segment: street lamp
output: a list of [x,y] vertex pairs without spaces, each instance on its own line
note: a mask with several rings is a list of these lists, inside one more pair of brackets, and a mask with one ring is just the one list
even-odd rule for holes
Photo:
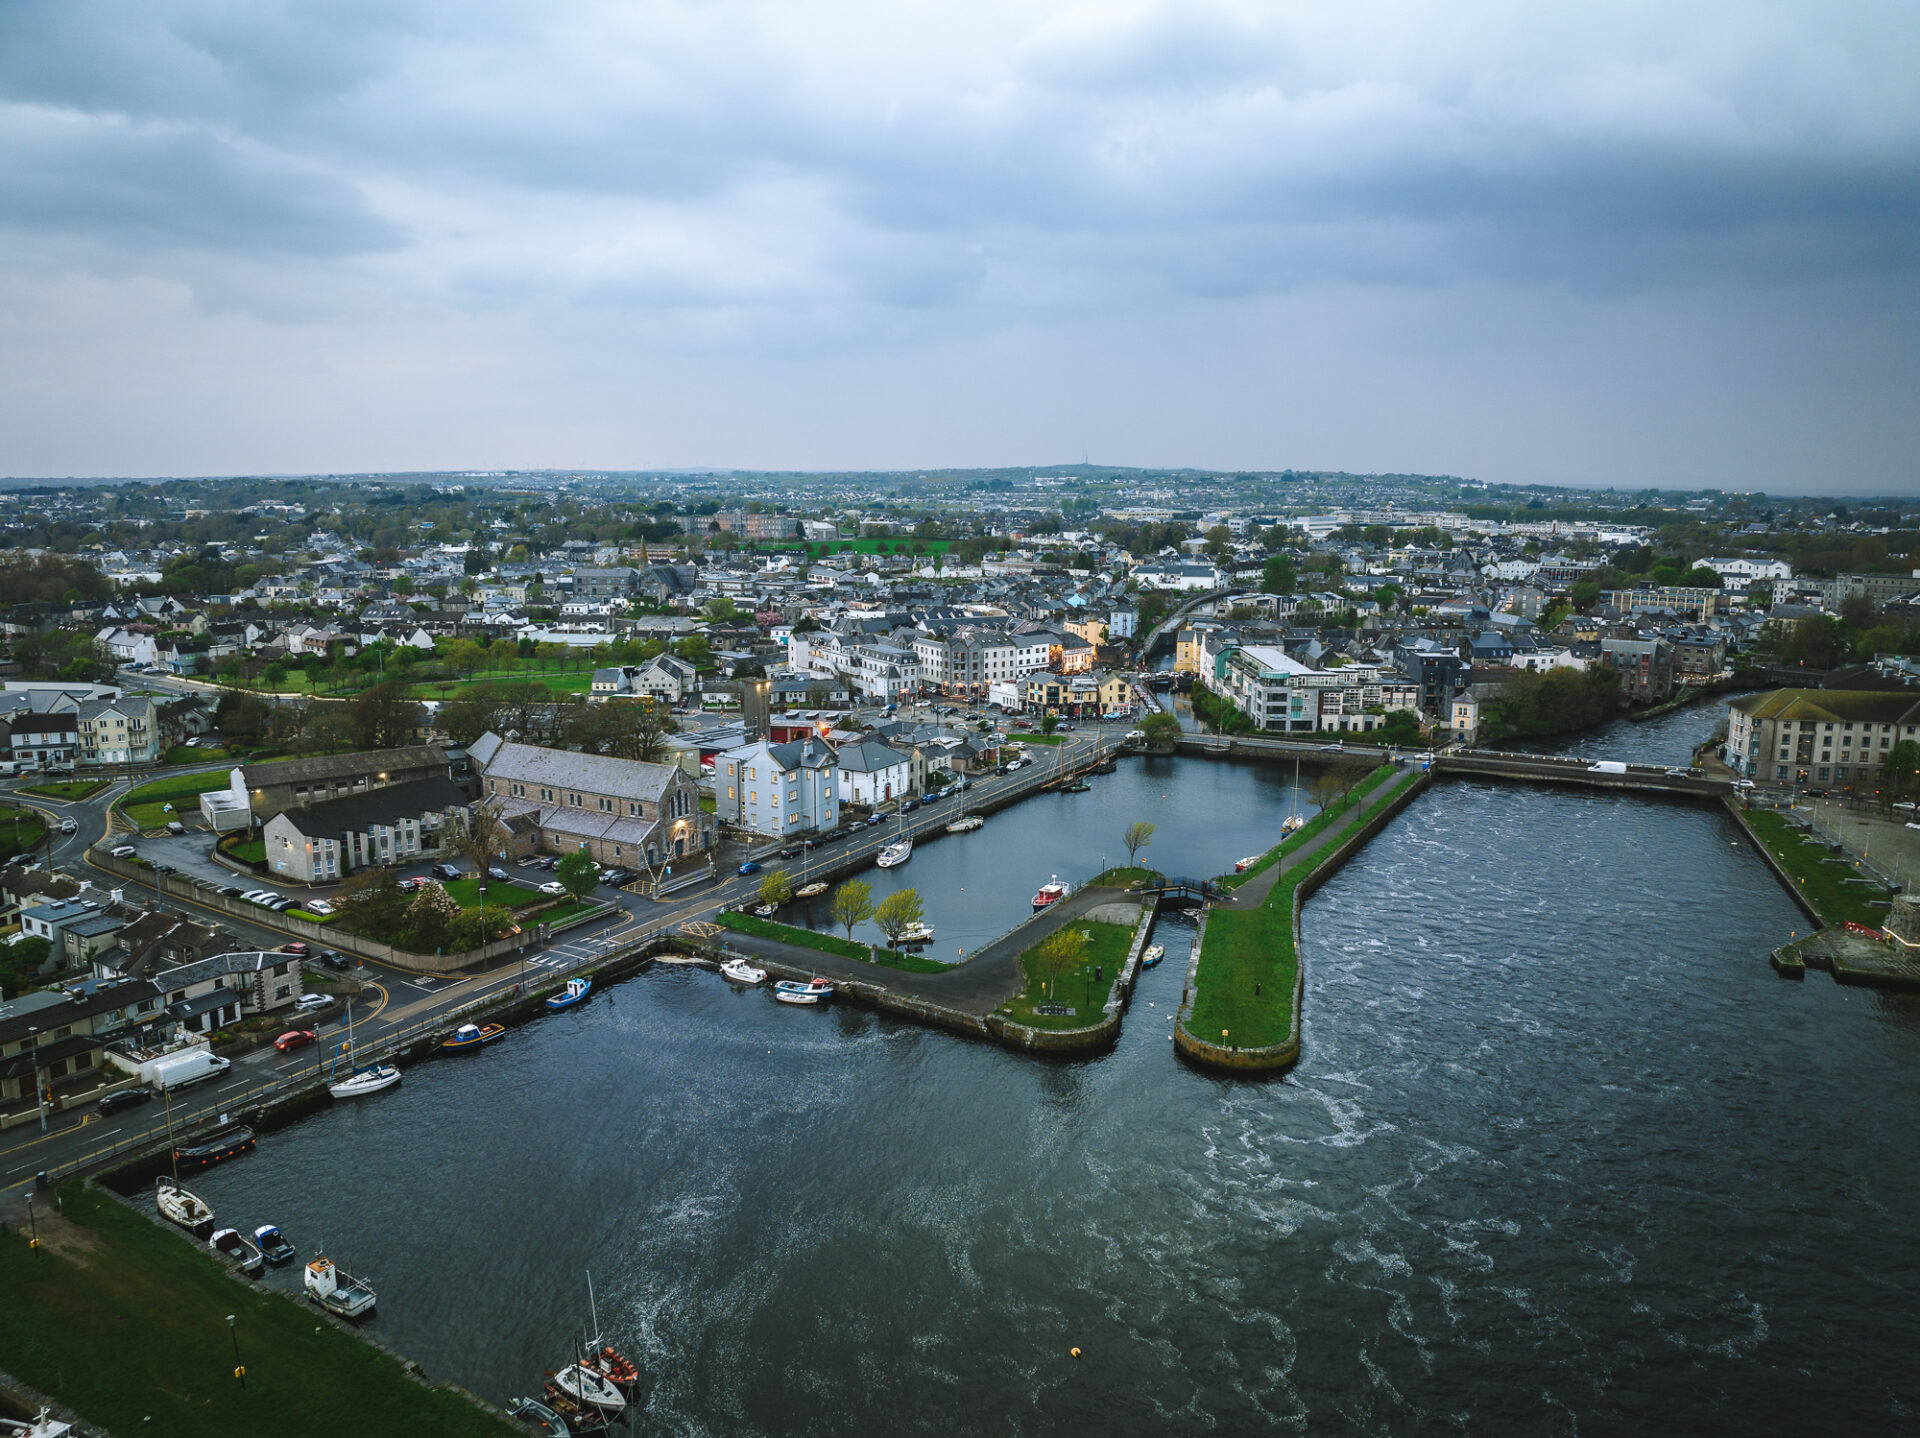
[[232,1340],[235,1362],[234,1373],[244,1391],[246,1387],[245,1369],[240,1360],[237,1338],[236,1315],[230,1314],[226,1318],[229,1327]]

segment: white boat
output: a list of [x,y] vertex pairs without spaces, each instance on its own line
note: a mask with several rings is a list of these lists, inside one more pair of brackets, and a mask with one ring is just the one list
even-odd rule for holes
[[243,1272],[251,1274],[259,1272],[263,1266],[263,1259],[259,1248],[235,1229],[223,1228],[215,1231],[208,1241],[209,1247],[229,1260]]
[[899,938],[899,943],[904,946],[913,945],[923,945],[931,942],[934,937],[934,930],[924,923],[916,922],[904,929]]
[[810,898],[815,897],[825,892],[828,886],[822,882],[814,882],[797,889],[795,896],[799,898]]
[[309,1262],[305,1267],[304,1284],[308,1296],[327,1310],[343,1317],[356,1319],[372,1311],[376,1305],[376,1295],[370,1285],[338,1268],[330,1259],[322,1255]]
[[69,1438],[75,1431],[71,1424],[53,1418],[48,1409],[42,1408],[31,1423],[0,1418],[0,1434],[10,1438]]
[[755,907],[752,912],[758,917],[771,917],[777,910],[777,904],[763,904]]
[[1236,861],[1235,872],[1244,872],[1253,867],[1260,861],[1261,855],[1252,855]]
[[1290,835],[1304,826],[1306,821],[1301,815],[1290,815],[1281,826],[1283,835]]
[[723,976],[734,982],[749,986],[759,985],[767,978],[766,971],[753,966],[743,959],[736,958],[725,961],[720,966],[720,971]]
[[349,1033],[346,1056],[350,1071],[346,1078],[328,1083],[328,1091],[334,1099],[346,1099],[369,1095],[394,1086],[402,1079],[401,1070],[390,1064],[356,1065],[352,1009],[349,1003],[348,1012]]
[[1057,902],[1068,893],[1068,885],[1053,875],[1048,883],[1041,886],[1032,900],[1032,907],[1036,910],[1043,909]]
[[775,985],[775,997],[780,1002],[801,1005],[816,1005],[831,998],[833,991],[831,983],[823,978],[816,977],[807,983],[787,980],[778,981]]
[[882,849],[876,859],[877,864],[882,868],[892,868],[904,863],[911,855],[913,845],[910,837]]
[[1165,951],[1164,946],[1156,944],[1148,948],[1142,955],[1142,967],[1150,967],[1156,965],[1163,959]]
[[625,1409],[627,1401],[617,1386],[604,1375],[583,1363],[576,1362],[554,1374],[552,1381],[560,1390],[579,1402],[590,1405],[608,1413],[617,1413]]
[[965,816],[949,824],[946,831],[952,834],[971,832],[984,826],[984,818],[976,814]]
[[209,1236],[213,1229],[215,1216],[211,1206],[175,1181],[163,1177],[157,1182],[156,1203],[162,1216],[200,1237]]
[[530,1398],[518,1398],[513,1400],[507,1411],[510,1416],[527,1424],[537,1432],[552,1438],[571,1438],[571,1431],[563,1417],[548,1406]]

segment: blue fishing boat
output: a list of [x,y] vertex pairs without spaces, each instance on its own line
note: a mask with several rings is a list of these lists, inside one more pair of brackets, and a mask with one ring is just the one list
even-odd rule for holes
[[549,1010],[556,1011],[574,1006],[586,1000],[591,988],[591,980],[584,977],[576,977],[568,980],[562,992],[547,998],[546,1006]]
[[498,1038],[507,1031],[500,1024],[489,1024],[483,1027],[476,1024],[469,1023],[460,1025],[451,1036],[442,1042],[441,1048],[451,1050],[461,1050],[477,1048]]
[[807,983],[785,980],[778,981],[774,986],[776,998],[779,1002],[800,1005],[816,1005],[831,999],[833,992],[832,984],[824,978],[816,977]]

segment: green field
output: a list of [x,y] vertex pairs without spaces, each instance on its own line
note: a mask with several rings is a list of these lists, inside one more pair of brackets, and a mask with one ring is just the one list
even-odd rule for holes
[[[509,1438],[521,1432],[447,1391],[409,1379],[395,1359],[323,1321],[312,1307],[254,1284],[235,1282],[198,1242],[132,1213],[102,1192],[70,1184],[59,1195],[62,1214],[43,1230],[44,1247],[31,1251],[24,1227],[0,1233],[0,1349],[10,1373],[114,1433],[162,1438],[338,1438],[345,1434],[406,1434],[411,1438]],[[246,1374],[244,1389],[235,1375],[235,1345]]]
[[[1020,960],[1027,979],[1025,990],[1004,1005],[1001,1011],[1022,1025],[1042,1029],[1065,1030],[1089,1027],[1104,1018],[1104,1004],[1119,975],[1135,931],[1132,926],[1090,921],[1073,921],[1070,926],[1086,931],[1090,939],[1081,962],[1054,981],[1039,966],[1037,945],[1023,953]],[[1060,1003],[1076,1010],[1071,1016],[1034,1013],[1036,1004]],[[1101,967],[1101,977],[1095,978],[1095,966]]]
[[264,864],[266,860],[265,845],[264,839],[229,838],[219,841],[221,850],[240,862],[255,864]]
[[[1293,899],[1299,884],[1339,847],[1334,843],[1322,854],[1279,876],[1258,909],[1214,908],[1208,912],[1201,956],[1195,972],[1193,1011],[1186,1027],[1197,1039],[1242,1048],[1262,1047],[1283,1042],[1293,1033],[1293,995],[1298,969],[1292,922]],[[1419,771],[1407,771],[1396,781],[1371,790],[1375,796],[1355,826],[1363,828],[1419,777]],[[1303,842],[1304,829],[1289,840]]]
[[228,787],[231,775],[226,769],[201,773],[178,775],[141,785],[124,796],[118,805],[131,821],[143,830],[162,827],[172,816],[162,807],[170,802],[177,811],[196,809],[199,795],[208,791]]
[[1850,921],[1879,928],[1890,903],[1885,890],[1879,886],[1853,882],[1862,877],[1852,863],[1837,856],[1823,844],[1792,828],[1780,814],[1766,810],[1750,810],[1743,817],[1792,876],[1827,925],[1835,925]]
[[[549,901],[549,897],[518,884],[489,880],[486,891],[489,904],[510,907],[517,912]],[[442,887],[465,909],[476,908],[480,902],[480,884],[474,877],[443,882]]]
[[22,786],[21,793],[51,799],[70,801],[85,799],[107,787],[109,781],[102,779],[89,779]]
[[163,757],[163,762],[169,765],[182,765],[226,759],[232,757],[226,749],[219,747],[176,745],[167,749]]
[[752,915],[728,911],[717,915],[717,922],[729,929],[804,947],[865,963],[873,963],[915,973],[944,973],[950,966],[915,955],[867,945],[811,930],[775,922]]
[[33,850],[43,842],[46,834],[46,826],[39,814],[23,807],[8,806],[0,809],[0,862],[16,854]]

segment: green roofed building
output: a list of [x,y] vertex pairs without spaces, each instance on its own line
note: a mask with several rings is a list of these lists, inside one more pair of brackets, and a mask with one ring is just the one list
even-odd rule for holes
[[1730,702],[1726,760],[1737,773],[1763,784],[1853,784],[1875,778],[1887,753],[1901,740],[1920,740],[1920,691],[1781,689]]

